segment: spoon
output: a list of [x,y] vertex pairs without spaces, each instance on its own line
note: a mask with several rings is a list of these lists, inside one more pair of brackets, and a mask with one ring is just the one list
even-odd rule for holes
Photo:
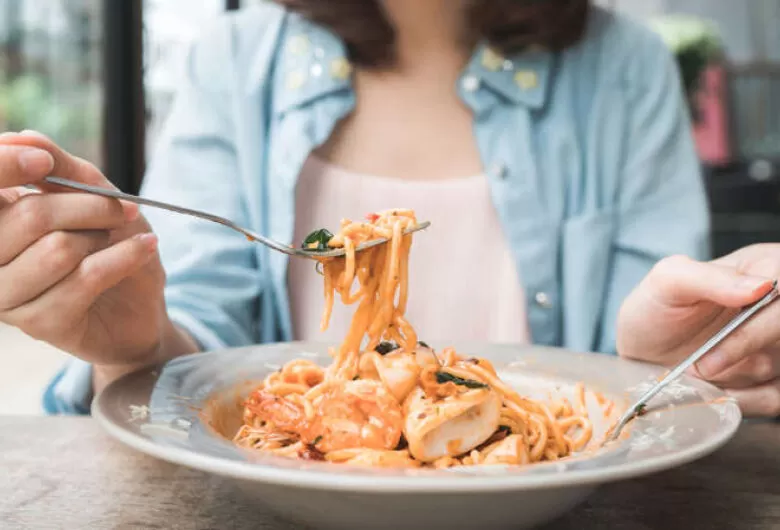
[[[263,236],[240,226],[227,219],[208,213],[128,194],[115,190],[88,185],[57,177],[48,177],[44,179],[48,184],[56,185],[79,191],[166,210],[199,218],[220,224],[239,232],[249,240],[258,242],[272,249],[291,256],[302,257],[317,260],[344,256],[346,252],[343,248],[324,251],[310,250],[293,247]],[[355,251],[358,252],[387,242],[388,238],[378,238],[361,244],[355,247]],[[430,221],[424,221],[406,229],[404,235],[422,230],[430,226]]]
[[739,313],[705,343],[688,357],[681,362],[664,377],[637,400],[620,418],[616,424],[607,435],[605,443],[615,441],[624,427],[633,419],[643,413],[647,403],[672,381],[676,379],[701,358],[719,344],[729,335],[759,311],[768,305],[780,295],[777,289],[777,281],[774,281],[770,291],[763,297],[752,305],[745,308]]

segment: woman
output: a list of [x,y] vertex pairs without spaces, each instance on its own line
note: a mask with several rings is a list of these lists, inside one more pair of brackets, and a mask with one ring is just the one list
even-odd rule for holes
[[[313,228],[381,208],[410,205],[434,225],[416,244],[409,318],[431,340],[475,339],[560,345],[575,349],[615,352],[616,315],[623,299],[660,258],[673,254],[706,256],[707,220],[705,201],[675,64],[659,40],[643,28],[578,0],[461,2],[456,10],[450,0],[365,0],[361,2],[280,1],[224,18],[192,49],[173,112],[146,177],[145,194],[221,215],[289,244]],[[108,187],[109,183],[93,166],[66,153],[35,133],[3,136],[0,162],[4,204],[0,212],[0,288],[0,319],[75,355],[46,394],[49,411],[86,412],[93,391],[134,368],[188,353],[265,341],[318,338],[312,315],[321,307],[321,291],[309,264],[292,262],[219,226],[150,210],[141,216],[133,206],[45,187],[36,195],[13,187],[36,182],[50,174]],[[334,335],[344,332],[334,321]]]

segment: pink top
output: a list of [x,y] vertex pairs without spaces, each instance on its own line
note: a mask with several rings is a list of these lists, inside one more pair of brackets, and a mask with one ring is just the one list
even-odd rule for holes
[[[302,241],[309,232],[319,227],[337,228],[342,218],[362,219],[367,213],[399,207],[415,209],[419,220],[431,220],[432,228],[416,234],[410,257],[410,279],[407,318],[417,331],[420,339],[442,347],[453,341],[482,341],[526,344],[529,336],[525,311],[524,295],[516,266],[504,237],[491,198],[486,176],[430,181],[412,181],[354,174],[311,156],[303,166],[296,193],[295,241]],[[294,337],[299,340],[309,340],[339,344],[346,332],[353,307],[345,308],[337,299],[329,329],[321,334],[319,327],[323,306],[322,277],[315,272],[313,261],[290,259],[289,284]]]

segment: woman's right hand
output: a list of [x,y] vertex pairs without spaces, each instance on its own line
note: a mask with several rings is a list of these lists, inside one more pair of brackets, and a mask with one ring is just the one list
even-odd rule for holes
[[[97,379],[113,379],[115,375],[161,360],[161,350],[166,339],[178,333],[167,318],[163,294],[165,277],[157,252],[157,240],[135,205],[92,195],[70,192],[58,187],[41,184],[43,177],[54,175],[97,186],[113,187],[95,166],[65,152],[44,136],[33,132],[3,134],[0,138],[0,303],[0,321],[17,327],[34,338],[50,343],[95,365]],[[29,184],[40,186],[40,193],[23,187]]]

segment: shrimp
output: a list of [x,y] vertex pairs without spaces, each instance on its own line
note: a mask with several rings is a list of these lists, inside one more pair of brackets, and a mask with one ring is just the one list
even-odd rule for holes
[[358,380],[346,382],[343,386],[331,387],[313,400],[313,414],[306,414],[306,407],[299,401],[286,396],[281,396],[262,390],[255,391],[246,402],[246,412],[262,422],[273,425],[275,429],[296,435],[306,444],[316,444],[317,449],[324,452],[343,449],[366,448],[380,450],[394,449],[399,443],[403,427],[403,417],[400,404],[380,381]]
[[[305,411],[303,406],[285,397],[261,389],[252,393],[245,403],[245,421],[256,418],[262,422],[273,424],[279,430],[291,433],[300,434],[308,428]],[[246,417],[252,415],[251,419]]]
[[380,381],[370,380],[348,381],[342,386],[332,388],[313,401],[316,412],[309,430],[302,437],[315,439],[319,438],[318,449],[327,452],[344,449],[363,448],[382,450],[394,449],[398,445],[402,432],[404,420],[400,405],[397,400]]

